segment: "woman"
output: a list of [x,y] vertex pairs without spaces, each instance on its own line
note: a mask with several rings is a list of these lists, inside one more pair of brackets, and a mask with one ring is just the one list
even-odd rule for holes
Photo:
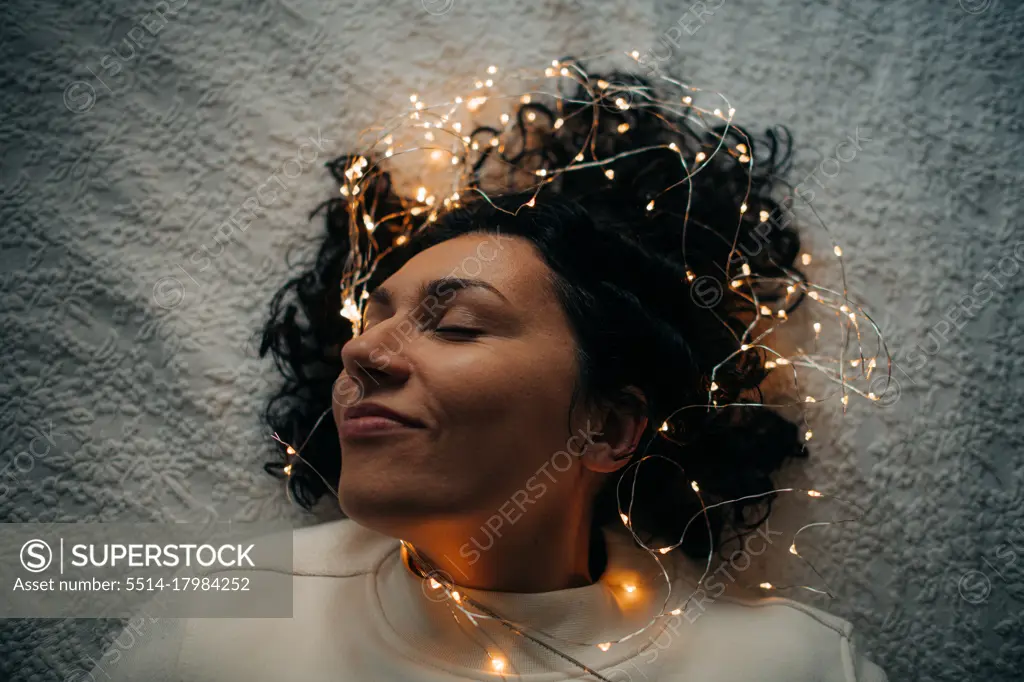
[[[770,191],[789,161],[785,146],[769,132],[768,154],[758,155],[749,136],[734,126],[697,130],[670,110],[620,103],[616,92],[647,97],[647,82],[621,73],[591,78],[576,63],[578,90],[552,107],[524,98],[507,130],[477,129],[500,142],[466,147],[471,188],[482,189],[489,160],[514,170],[499,190],[446,200],[444,210],[422,210],[434,203],[404,198],[373,160],[345,156],[331,166],[343,195],[325,203],[327,232],[312,267],[286,284],[274,299],[262,343],[287,378],[266,412],[271,427],[294,443],[268,470],[287,479],[288,490],[307,509],[330,490],[347,518],[295,532],[294,613],[292,620],[164,620],[151,644],[134,648],[109,676],[122,679],[253,680],[454,680],[494,678],[640,680],[885,680],[882,670],[856,652],[850,623],[787,599],[727,599],[709,578],[704,561],[735,532],[748,553],[776,542],[765,526],[773,490],[770,476],[788,458],[805,456],[805,435],[780,415],[753,404],[769,369],[763,347],[744,342],[765,307],[785,318],[803,297],[761,284],[793,276],[800,240]],[[379,255],[367,269],[358,315],[338,316],[340,288],[370,241]],[[524,188],[521,174],[543,177],[575,164],[574,172]],[[362,233],[354,206],[373,211]],[[316,426],[326,410],[337,431]],[[731,282],[737,271],[749,277],[750,287]],[[679,162],[693,159],[701,173]]]

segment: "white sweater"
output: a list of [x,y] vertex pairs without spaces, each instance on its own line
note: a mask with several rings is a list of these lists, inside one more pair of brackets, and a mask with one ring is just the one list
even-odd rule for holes
[[[278,682],[384,682],[524,679],[535,682],[596,678],[532,642],[512,634],[499,623],[482,621],[479,629],[461,617],[457,623],[447,601],[427,598],[428,589],[401,561],[399,542],[344,519],[294,531],[292,619],[154,619],[138,623],[128,643],[128,628],[96,664],[91,679],[99,681]],[[547,642],[616,682],[749,682],[886,682],[884,672],[856,651],[850,622],[784,598],[744,601],[722,597],[661,621],[643,634],[603,650],[594,644],[617,639],[644,626],[663,604],[667,587],[652,559],[621,529],[605,531],[609,564],[599,580],[590,586],[533,594],[465,590],[465,594],[505,617],[555,637]],[[682,604],[695,584],[692,563],[681,556],[665,562],[673,579],[672,603]],[[501,675],[494,671],[491,655],[500,656],[506,663]],[[622,587],[626,583],[649,586],[626,596]]]

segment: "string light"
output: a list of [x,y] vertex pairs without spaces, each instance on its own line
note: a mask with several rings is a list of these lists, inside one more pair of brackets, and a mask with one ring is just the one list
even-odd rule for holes
[[[474,89],[488,88],[487,93],[466,98],[457,95],[452,101],[428,107],[415,92],[409,96],[413,112],[395,118],[395,125],[385,127],[386,135],[375,140],[343,173],[346,180],[338,190],[356,224],[362,224],[370,238],[368,249],[355,248],[341,280],[341,315],[351,322],[354,336],[358,335],[364,302],[368,293],[364,286],[387,249],[377,246],[378,232],[392,236],[392,245],[404,245],[423,226],[436,221],[443,212],[459,205],[459,193],[471,190],[483,200],[490,200],[486,189],[476,182],[475,157],[469,153],[479,151],[481,145],[469,135],[462,135],[463,127],[471,121],[451,120],[481,111],[490,98],[506,98],[495,78],[469,80]],[[416,207],[411,205],[376,222],[366,204],[373,200],[372,193],[364,198],[360,184],[389,171],[387,164],[404,154],[423,149],[414,142],[406,144],[402,132],[420,125],[435,132],[420,133],[419,140],[452,138],[451,159],[452,184],[441,194],[443,209],[430,209],[425,221],[423,205],[432,207],[437,200],[424,185],[415,190]],[[753,347],[768,348],[765,337],[788,320],[788,312],[782,307],[773,316],[771,308],[759,301],[763,286],[785,284],[787,296],[800,293],[824,305],[815,306],[815,310],[838,310],[856,324],[859,318],[881,338],[880,333],[867,314],[850,300],[845,287],[845,272],[842,289],[832,289],[808,282],[800,273],[783,268],[782,274],[769,277],[754,274],[749,264],[745,261],[740,267],[744,280],[734,279],[729,283],[737,294],[750,303],[752,311],[759,311],[770,327],[765,330],[752,324],[736,342],[743,352]],[[850,393],[878,401],[876,394],[858,389],[853,382],[876,366],[873,357],[865,372],[849,374],[846,365],[855,370],[860,364],[858,357],[849,361],[801,351],[789,358],[771,351],[771,358],[763,361],[763,368],[791,367],[796,389],[797,367],[818,371],[840,387],[842,405],[847,405]],[[591,104],[595,126],[610,95],[618,112],[630,111],[636,98],[621,96],[635,91],[630,84],[613,84],[600,78],[594,83],[577,63],[570,69],[556,60],[543,72],[546,77],[570,78],[584,84],[595,83],[597,91]],[[684,93],[668,101],[657,99],[653,92],[643,91],[643,108],[663,109],[677,115],[679,101],[686,105],[687,116],[725,118],[724,109],[730,122],[736,110],[727,104],[710,110],[695,105],[694,95],[701,90],[668,78],[658,76],[667,86],[685,89]],[[532,175],[540,185],[553,181],[563,174],[590,167],[603,167],[605,177],[614,181],[616,172],[608,165],[622,156],[646,153],[647,149],[626,152],[618,157],[596,158],[593,150],[588,162],[581,148],[570,163],[562,167],[537,169]],[[489,611],[443,581],[431,578],[428,585],[434,590],[443,590],[459,608],[471,616],[478,615],[465,610],[472,606],[485,614]],[[303,464],[303,469],[323,478],[301,455],[312,434],[330,410],[328,409],[317,421],[301,446],[296,449],[273,436],[284,445],[287,458]],[[619,499],[619,516],[624,526],[653,557],[667,554],[679,544],[649,549],[632,529],[630,514],[625,512]],[[562,112],[557,105],[561,97],[558,93],[535,90],[517,95],[521,104],[531,104],[537,98],[555,101],[545,110]],[[751,163],[750,147],[742,142],[731,148],[724,146],[725,137],[722,133],[718,147],[705,144],[712,157],[722,148],[729,154],[735,149],[741,164]],[[681,614],[681,608],[668,609],[667,597],[666,604],[647,626],[618,640],[595,644],[602,651],[608,651],[615,643],[625,641],[643,632],[662,616]],[[714,507],[747,499],[728,500],[710,505],[704,503],[698,483],[691,480],[691,488],[700,501],[701,510],[694,518],[704,515]],[[710,405],[690,405],[680,409],[724,409],[737,405],[753,407],[759,403],[734,403],[712,399]],[[507,668],[506,658],[495,655],[491,657],[491,667],[499,673]],[[671,438],[670,415],[657,430],[661,437]],[[501,153],[503,146],[495,134],[483,145]],[[675,140],[659,146],[676,152],[685,166],[684,156]],[[290,479],[298,469],[287,460],[281,471]],[[709,154],[702,150],[695,153],[694,162],[699,165],[709,160]],[[614,128],[620,133],[629,132],[631,123],[619,120]],[[772,219],[769,211],[758,209],[758,218],[762,224]],[[521,115],[531,123],[539,118],[532,108]],[[639,593],[639,586],[631,583],[622,586],[627,594]],[[558,116],[551,124],[556,131],[563,128],[566,120]],[[445,152],[435,147],[428,152],[431,159],[441,158]],[[763,581],[759,586],[767,591],[785,588]],[[808,266],[812,261],[811,253],[802,253],[799,262]],[[748,212],[750,196],[738,207],[741,216]],[[657,197],[647,197],[646,211],[653,211]],[[501,124],[506,127],[512,120],[508,113],[500,113]],[[686,281],[696,281],[696,273],[686,267]],[[811,489],[805,492],[809,497],[820,498],[824,493]],[[842,249],[833,241],[833,253],[840,258],[844,255]],[[523,631],[521,635],[545,647],[543,642]],[[812,323],[816,338],[822,330],[821,322]],[[808,428],[802,433],[805,441],[812,440],[813,432]],[[722,390],[717,381],[711,381],[711,391],[717,393]],[[498,74],[497,66],[491,65],[486,70],[489,76]],[[531,208],[536,206],[536,193],[524,205]],[[792,492],[799,489],[785,488],[764,493]],[[579,662],[573,661],[600,679],[605,679]],[[636,466],[655,455],[647,455],[628,467]],[[698,168],[687,169],[686,183]],[[712,377],[724,365],[724,361],[710,371]],[[494,613],[489,615],[497,622],[508,623]],[[403,541],[403,548],[415,554],[414,548]],[[794,541],[790,546],[790,552],[799,557]],[[818,402],[814,396],[805,396],[805,402]],[[357,235],[353,234],[352,244],[362,244]],[[685,235],[688,212],[682,222]],[[858,341],[862,330],[859,324],[856,328]],[[639,60],[639,53],[635,50],[630,56]],[[389,225],[387,230],[374,229],[385,224]],[[658,562],[667,583],[669,577]],[[808,586],[790,586],[818,591]],[[333,491],[333,486],[324,479],[325,485]]]

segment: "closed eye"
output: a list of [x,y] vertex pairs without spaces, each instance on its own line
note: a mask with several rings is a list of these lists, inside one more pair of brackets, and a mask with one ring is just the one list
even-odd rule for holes
[[447,333],[468,336],[475,336],[483,333],[483,330],[465,327],[451,326],[445,326],[435,328],[435,333]]

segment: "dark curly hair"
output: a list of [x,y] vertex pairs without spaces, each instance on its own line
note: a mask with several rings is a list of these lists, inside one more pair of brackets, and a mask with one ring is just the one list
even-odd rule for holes
[[[760,387],[767,374],[763,351],[740,348],[742,334],[756,317],[753,299],[728,282],[745,263],[760,281],[804,279],[793,263],[800,247],[786,197],[776,202],[771,196],[789,168],[791,136],[785,128],[768,129],[760,140],[734,125],[695,129],[687,116],[641,105],[624,108],[614,101],[620,84],[634,94],[654,91],[649,81],[630,73],[614,72],[586,79],[553,110],[540,101],[517,105],[512,128],[526,143],[493,147],[488,142],[502,131],[481,126],[469,137],[485,142],[472,171],[482,175],[485,163],[499,158],[510,169],[564,168],[582,151],[584,163],[650,147],[655,148],[561,175],[537,189],[534,206],[519,208],[536,194],[516,189],[481,199],[468,197],[430,222],[420,215],[412,239],[396,248],[397,229],[384,221],[372,234],[383,257],[366,288],[371,291],[418,251],[469,232],[500,232],[532,241],[552,272],[552,284],[573,328],[580,370],[575,396],[631,403],[649,416],[648,427],[632,459],[655,453],[681,464],[686,476],[655,459],[610,475],[594,504],[595,528],[619,519],[615,490],[621,476],[637,476],[631,522],[638,535],[674,539],[701,507],[688,482],[697,480],[706,504],[769,492],[773,487],[771,476],[787,458],[807,456],[796,425],[770,409],[744,404],[762,402]],[[349,198],[339,195],[318,206],[310,216],[324,214],[326,231],[313,264],[282,287],[273,298],[259,353],[272,355],[285,384],[269,401],[264,417],[274,431],[294,444],[309,439],[301,462],[285,456],[264,466],[268,472],[284,478],[285,463],[293,464],[287,483],[299,504],[309,509],[339,478],[342,453],[330,413],[310,437],[315,420],[332,405],[332,385],[342,370],[340,348],[352,335],[351,323],[339,314],[339,284],[351,246]],[[708,515],[710,538],[702,521],[686,535],[680,549],[693,558],[722,546],[726,529],[744,536],[769,516],[773,494],[718,508]],[[399,194],[387,173],[365,177],[364,200],[379,216],[405,212],[411,200]],[[692,160],[701,150],[710,158],[689,184],[679,155]],[[346,155],[326,164],[339,184],[357,156]],[[757,304],[783,301],[781,287],[761,286]],[[712,368],[718,366],[715,395],[719,409],[707,407]],[[631,384],[644,392],[646,406],[622,390]],[[623,508],[628,504],[632,478],[623,482]],[[592,85],[600,79],[607,87],[605,96]]]

